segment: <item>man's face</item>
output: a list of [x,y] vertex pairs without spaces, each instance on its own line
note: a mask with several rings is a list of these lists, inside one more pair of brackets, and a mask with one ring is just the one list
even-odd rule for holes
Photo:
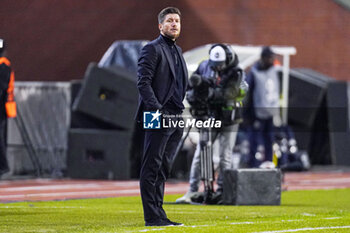
[[225,60],[224,62],[218,63],[215,67],[216,70],[219,71],[223,70],[225,66]]
[[159,25],[159,29],[161,34],[173,40],[177,39],[179,37],[181,28],[180,17],[178,14],[167,14],[165,17],[164,21],[160,24]]
[[275,56],[272,55],[267,57],[262,57],[261,60],[263,67],[268,68],[272,66],[273,66],[274,62]]

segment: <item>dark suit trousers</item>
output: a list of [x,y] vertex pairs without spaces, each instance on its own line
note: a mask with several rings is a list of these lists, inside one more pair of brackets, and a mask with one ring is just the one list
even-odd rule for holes
[[183,128],[168,128],[170,129],[149,130],[145,131],[144,152],[140,176],[140,188],[144,214],[144,218],[146,222],[153,222],[159,219],[163,219],[167,218],[165,211],[163,209],[164,188],[165,182],[169,175],[175,152],[183,133]]

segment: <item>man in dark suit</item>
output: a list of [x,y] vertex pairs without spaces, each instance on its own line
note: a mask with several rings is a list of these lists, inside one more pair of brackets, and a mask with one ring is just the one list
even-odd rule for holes
[[[146,45],[142,50],[138,63],[138,79],[137,86],[139,91],[140,97],[139,105],[137,113],[137,120],[142,121],[143,111],[159,111],[164,114],[169,115],[178,115],[182,113],[184,106],[182,102],[185,96],[187,84],[187,70],[185,62],[183,58],[181,49],[174,43],[180,34],[181,26],[181,13],[177,8],[169,7],[164,9],[159,13],[158,17],[160,36]],[[145,226],[160,226],[183,225],[169,220],[162,206],[164,197],[164,187],[165,181],[168,177],[175,152],[183,133],[183,129],[178,127],[149,130],[145,129],[144,151],[140,176],[140,188],[144,212]],[[182,120],[181,116],[176,118],[171,120]]]

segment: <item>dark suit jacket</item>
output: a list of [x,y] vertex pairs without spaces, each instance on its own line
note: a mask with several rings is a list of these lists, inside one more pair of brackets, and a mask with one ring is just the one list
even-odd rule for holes
[[[173,59],[166,42],[160,35],[158,38],[152,41],[143,47],[138,63],[138,80],[137,85],[140,95],[139,100],[139,104],[136,116],[136,120],[142,120],[142,111],[155,111],[162,108],[163,106],[172,96],[176,87],[175,70]],[[183,57],[181,48],[175,45],[181,59],[184,75],[183,87],[184,99],[186,91],[188,78],[187,67]]]

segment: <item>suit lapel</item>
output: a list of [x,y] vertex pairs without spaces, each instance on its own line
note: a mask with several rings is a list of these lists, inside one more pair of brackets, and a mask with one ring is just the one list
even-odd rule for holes
[[181,50],[177,47],[179,46],[176,46],[177,51],[179,55],[179,59],[180,58],[184,73],[184,83],[183,87],[184,89],[184,93],[186,92],[188,77],[188,72],[186,64],[184,58],[183,58]]
[[160,43],[163,50],[166,56],[166,58],[168,61],[169,66],[172,73],[173,79],[175,79],[175,70],[173,61],[172,56],[170,53],[169,49],[165,46],[167,46],[166,42],[162,39],[161,38],[161,43]]
[[[160,40],[160,44],[163,50],[169,65],[172,75],[173,80],[175,80],[175,68],[172,56],[167,46],[168,46],[162,37],[160,35],[159,42]],[[184,90],[184,94],[186,91],[186,89],[188,81],[188,73],[186,64],[181,52],[177,45],[175,45],[175,47],[177,51],[179,56],[178,57],[180,58],[183,69],[184,75],[184,84],[183,86]]]

